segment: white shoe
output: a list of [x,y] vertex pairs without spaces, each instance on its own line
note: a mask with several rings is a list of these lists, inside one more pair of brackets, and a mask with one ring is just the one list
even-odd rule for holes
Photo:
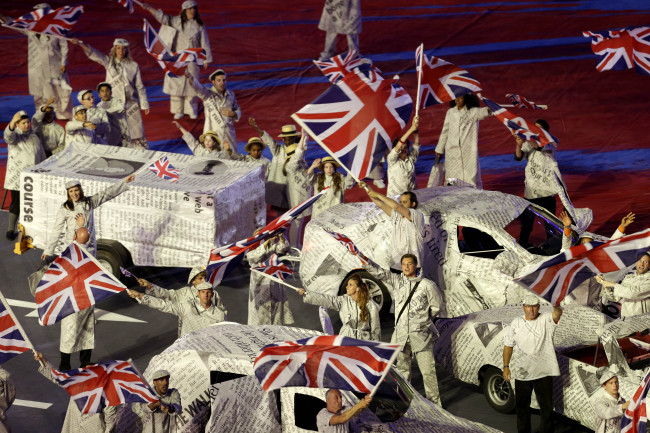
[[174,115],[174,120],[178,120],[183,118],[184,115],[181,113],[177,113],[175,114]]
[[378,179],[373,181],[373,185],[374,185],[379,188],[385,188],[385,184],[383,180],[382,179]]

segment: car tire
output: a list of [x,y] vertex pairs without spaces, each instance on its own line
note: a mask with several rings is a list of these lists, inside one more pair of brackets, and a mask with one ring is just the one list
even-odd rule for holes
[[380,308],[379,314],[382,322],[387,321],[386,319],[391,315],[390,310],[392,302],[392,299],[384,283],[380,280],[364,270],[356,270],[349,273],[343,281],[339,288],[339,295],[344,295],[346,291],[347,282],[352,275],[359,275],[360,278],[369,285],[371,297],[377,304]]
[[123,266],[122,259],[117,255],[108,250],[97,250],[97,259],[100,263],[103,266],[115,276],[119,279],[121,275],[120,267]]
[[487,401],[497,412],[504,413],[510,413],[514,411],[516,404],[514,391],[510,383],[503,378],[502,371],[494,367],[489,367],[483,376],[482,387],[484,395]]

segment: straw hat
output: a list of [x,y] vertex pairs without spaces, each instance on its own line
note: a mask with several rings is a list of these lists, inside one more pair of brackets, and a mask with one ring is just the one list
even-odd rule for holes
[[284,125],[283,127],[282,125],[281,134],[277,136],[280,137],[300,136],[300,133],[297,132],[296,129],[295,125]]
[[330,156],[329,156],[322,158],[320,164],[319,163],[319,168],[320,170],[324,170],[324,165],[327,163],[331,163],[335,166],[334,167],[338,169],[340,166],[340,164]]
[[287,159],[291,157],[295,152],[297,148],[297,144],[293,144],[285,146],[286,157]]
[[199,142],[203,144],[206,137],[207,135],[212,136],[213,138],[216,142],[217,147],[221,148],[221,142],[218,137],[216,132],[212,131],[206,131],[205,133],[200,135],[199,138]]
[[248,141],[244,148],[245,152],[249,153],[250,152],[250,148],[253,144],[257,144],[261,146],[262,150],[264,150],[266,146],[262,140],[258,137],[253,137],[248,140]]

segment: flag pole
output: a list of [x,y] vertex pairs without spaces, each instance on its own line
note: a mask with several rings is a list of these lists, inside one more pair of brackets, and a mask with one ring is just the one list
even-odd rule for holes
[[155,395],[157,394],[153,387],[151,387],[151,386],[137,367],[133,362],[131,358],[130,357],[127,361],[132,367],[145,384],[149,387],[150,391]]
[[370,395],[371,400],[376,393],[380,385],[383,381],[388,373],[391,367],[394,363],[397,357],[403,348],[402,345],[399,345],[399,350],[396,350],[391,357],[389,361],[388,365],[382,374],[381,378],[379,380],[369,395]]
[[259,274],[274,281],[284,285],[291,288],[297,292],[301,289],[289,284],[278,278],[252,268],[251,267],[251,271]]
[[423,53],[424,49],[423,44],[422,42],[420,46],[419,67],[418,67],[417,63],[416,66],[418,70],[418,81],[416,97],[416,103],[415,116],[417,117],[419,114],[420,102],[421,84],[421,80],[423,60]]
[[[502,107],[509,108],[515,108],[515,105],[511,104],[498,104]],[[538,104],[534,104],[538,107],[544,110],[548,109],[548,105]]]
[[31,350],[35,352],[34,346],[32,344],[22,326],[13,312],[4,295],[0,291],[0,300],[6,308],[9,314],[15,323],[17,328],[22,335],[25,339],[25,341]]
[[[70,38],[53,34],[47,33],[35,32],[30,30],[24,29],[18,29],[3,23],[4,24],[0,24],[3,27],[8,28],[21,33],[26,32],[43,35],[49,36],[55,38],[72,42],[74,41],[74,38]],[[81,42],[83,41],[78,41]]]

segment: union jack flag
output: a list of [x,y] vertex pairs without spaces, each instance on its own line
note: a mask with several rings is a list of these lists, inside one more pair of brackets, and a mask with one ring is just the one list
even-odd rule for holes
[[423,52],[423,47],[422,45],[417,48],[415,53],[417,70],[421,75],[420,99],[422,108],[426,108],[433,105],[451,101],[465,94],[481,91],[481,86],[479,82],[469,74],[469,72],[455,65],[434,56],[430,58]]
[[341,389],[365,393],[370,393],[378,384],[384,373],[392,364],[393,359],[401,349],[400,345],[368,341],[335,335],[313,337],[299,340],[275,343],[263,347],[255,360],[254,367],[255,374],[266,392],[283,387],[298,386]]
[[229,245],[217,248],[211,251],[206,271],[208,276],[208,280],[215,288],[229,272],[241,263],[244,254],[249,251],[259,246],[263,241],[274,236],[288,227],[293,220],[329,190],[329,186],[288,211],[268,224],[254,236],[248,238]]
[[0,293],[0,365],[14,357],[31,349],[31,345],[28,338],[24,334],[20,327],[4,297]]
[[156,394],[144,380],[129,361],[109,361],[77,369],[62,372],[52,368],[52,373],[57,383],[67,391],[83,414],[95,414],[100,412],[107,406],[115,406],[126,403],[154,403],[159,400]]
[[392,80],[384,80],[379,76],[374,79],[369,78],[357,68],[328,89],[316,99],[291,116],[299,124],[323,147],[332,155],[336,157],[359,179],[366,177],[379,162],[386,152],[392,148],[392,140],[400,134],[410,117],[413,105],[412,100],[406,91]]
[[349,252],[356,256],[358,256],[363,265],[369,264],[369,259],[364,254],[360,252],[356,245],[354,244],[350,238],[340,233],[333,232],[326,230],[324,230],[328,233],[335,239],[341,243],[342,245],[346,247]]
[[622,418],[620,432],[623,433],[645,433],[647,428],[647,417],[646,400],[650,386],[650,371],[643,380],[634,395]]
[[283,281],[288,277],[296,273],[284,263],[279,261],[277,254],[272,254],[269,259],[262,263],[259,267],[253,268],[254,269],[265,274],[275,277]]
[[125,277],[130,278],[137,278],[136,276],[131,273],[131,272],[126,269],[122,267],[120,267],[120,271]]
[[361,65],[362,63],[361,59],[360,59],[356,50],[349,50],[347,53],[335,56],[325,61],[318,61],[314,60],[314,63],[329,80],[332,83],[336,83],[355,68]]
[[552,143],[559,144],[559,140],[550,133],[531,122],[528,122],[520,116],[516,116],[512,113],[494,102],[484,97],[481,97],[484,103],[490,108],[493,113],[510,131],[526,141],[533,141],[542,146]]
[[506,94],[506,97],[510,98],[512,105],[516,108],[539,109],[546,109],[537,105],[523,96],[515,94]]
[[133,14],[134,12],[133,0],[117,0],[117,3],[123,6],[129,10],[129,13]]
[[151,164],[148,168],[156,174],[159,178],[176,182],[179,180],[180,169],[174,168],[169,161],[167,155],[164,155],[158,160]]
[[73,242],[51,264],[39,283],[35,293],[35,298],[38,308],[39,318],[44,325],[51,325],[69,315],[90,307],[100,300],[123,291],[126,287],[101,267],[98,261],[77,243]]
[[599,72],[607,70],[622,70],[635,68],[636,72],[646,75],[650,75],[650,27],[628,27],[623,29],[598,32],[593,32],[589,31],[583,32],[583,36],[591,38],[592,46],[592,51],[599,57],[599,62],[596,67]]
[[30,31],[39,33],[65,37],[84,11],[83,6],[65,6],[54,10],[48,8],[35,10],[14,20],[6,25],[8,27]]
[[147,52],[156,59],[163,70],[170,76],[184,76],[188,63],[196,62],[200,67],[207,58],[206,51],[202,48],[188,48],[173,54],[165,45],[156,32],[146,19],[144,19],[144,44]]
[[515,281],[555,305],[559,304],[567,295],[584,281],[596,275],[621,270],[636,262],[637,255],[650,250],[650,229],[605,242],[598,242],[594,241],[573,247],[537,265]]

